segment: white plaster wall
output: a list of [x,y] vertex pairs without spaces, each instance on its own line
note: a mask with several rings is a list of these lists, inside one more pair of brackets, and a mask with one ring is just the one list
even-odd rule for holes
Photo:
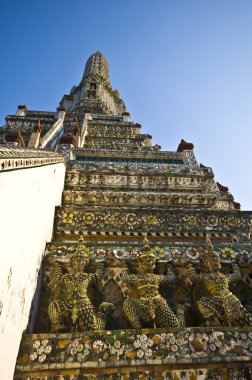
[[14,369],[22,333],[26,329],[32,300],[37,283],[37,277],[46,243],[51,240],[53,228],[55,206],[61,204],[61,199],[64,182],[65,168],[64,163],[34,168],[16,170],[0,174],[0,313],[0,379],[9,380],[13,378]]

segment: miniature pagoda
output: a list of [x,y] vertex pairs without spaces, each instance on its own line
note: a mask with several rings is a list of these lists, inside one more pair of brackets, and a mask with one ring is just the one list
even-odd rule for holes
[[23,334],[14,376],[15,380],[61,380],[192,379],[252,379],[252,304],[251,281],[252,276],[251,239],[252,212],[241,211],[227,187],[215,182],[212,169],[198,163],[194,155],[193,144],[181,140],[176,151],[162,151],[160,145],[152,145],[152,136],[141,133],[141,124],[132,122],[118,91],[111,88],[107,59],[97,51],[88,59],[81,82],[62,98],[57,112],[29,111],[26,106],[19,106],[16,115],[8,116],[0,138],[2,143],[36,149],[51,149],[65,157],[67,167],[62,205],[56,208],[53,241],[47,244],[42,265],[42,282],[40,286],[38,310],[30,310],[37,315],[34,330]]

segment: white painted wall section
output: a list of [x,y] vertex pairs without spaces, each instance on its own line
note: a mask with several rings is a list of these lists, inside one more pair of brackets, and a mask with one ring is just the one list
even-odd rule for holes
[[27,328],[28,319],[32,300],[37,283],[37,278],[46,242],[51,241],[53,229],[55,206],[60,205],[64,183],[65,167],[64,163],[58,163],[39,167],[7,171],[0,174],[0,292],[0,379],[12,380],[20,342],[23,331]]

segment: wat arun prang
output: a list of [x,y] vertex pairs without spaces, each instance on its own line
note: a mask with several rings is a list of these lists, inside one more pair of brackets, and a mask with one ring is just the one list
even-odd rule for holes
[[42,269],[42,281],[36,323],[33,334],[23,334],[14,379],[74,379],[78,380],[103,379],[252,379],[252,305],[251,282],[252,275],[251,236],[252,212],[242,211],[226,187],[214,181],[212,169],[196,162],[192,144],[181,140],[176,151],[162,151],[160,145],[152,145],[152,136],[141,133],[141,124],[132,122],[118,91],[112,89],[109,78],[108,62],[98,51],[88,59],[81,82],[62,98],[58,111],[63,121],[61,130],[55,112],[29,111],[26,106],[19,106],[17,114],[8,116],[2,137],[3,142],[38,148],[51,148],[65,156],[67,167],[62,205],[56,209],[54,239],[46,248]]

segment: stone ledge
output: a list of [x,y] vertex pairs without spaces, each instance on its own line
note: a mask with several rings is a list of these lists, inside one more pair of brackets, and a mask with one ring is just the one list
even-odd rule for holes
[[36,149],[32,149],[13,147],[8,147],[4,145],[0,145],[0,173],[3,172],[15,170],[19,169],[23,169],[41,166],[47,165],[51,165],[59,163],[65,163],[65,159],[59,154],[52,151],[42,150]]
[[24,335],[17,362],[17,371],[22,372],[51,369],[84,368],[104,368],[133,366],[140,367],[144,366],[163,365],[175,366],[180,365],[194,365],[199,364],[203,367],[211,364],[236,362],[251,363],[252,357],[252,329],[246,329],[225,327],[207,328],[200,328],[154,329],[101,331],[81,333],[69,333]]

